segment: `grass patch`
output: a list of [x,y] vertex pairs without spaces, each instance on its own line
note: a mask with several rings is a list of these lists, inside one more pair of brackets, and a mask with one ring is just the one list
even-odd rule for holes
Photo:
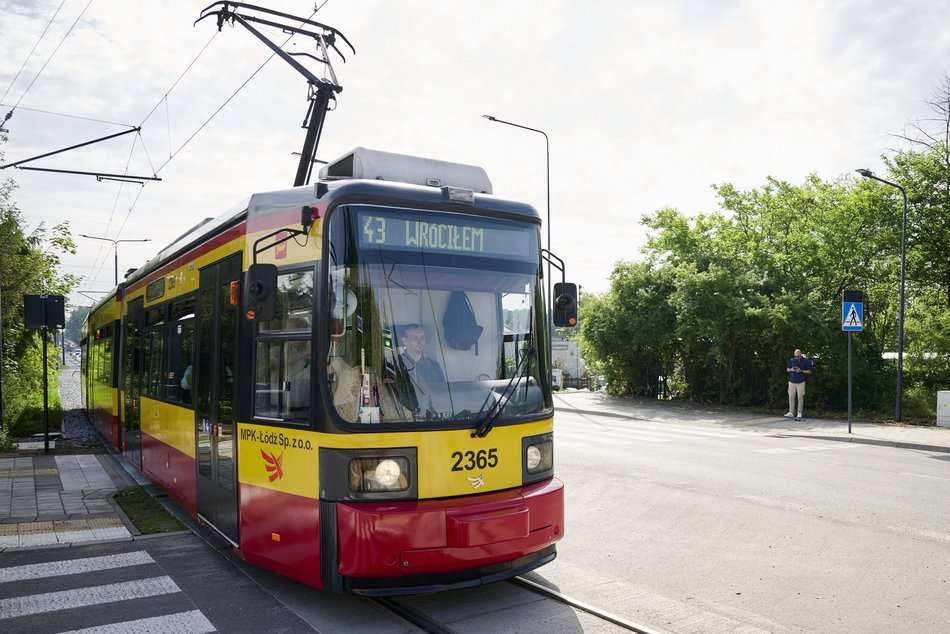
[[185,526],[165,509],[159,502],[141,487],[136,487],[117,492],[113,497],[126,515],[141,534],[149,534],[185,530]]

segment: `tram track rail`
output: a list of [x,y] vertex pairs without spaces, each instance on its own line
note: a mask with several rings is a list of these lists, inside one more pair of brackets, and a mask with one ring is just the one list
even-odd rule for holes
[[661,631],[601,609],[538,583],[522,577],[515,577],[508,580],[508,582],[549,598],[584,612],[599,619],[612,623],[626,630],[640,634],[665,634]]
[[[612,613],[523,577],[513,577],[506,582],[583,612],[598,619],[611,623],[625,630],[639,634],[669,634],[665,632]],[[429,634],[453,634],[455,630],[433,619],[424,613],[400,601],[398,597],[375,597],[368,600],[399,617],[410,624]]]
[[416,609],[412,608],[401,602],[397,598],[385,597],[374,597],[367,600],[395,614],[405,621],[425,632],[429,634],[451,634],[452,630],[444,625],[435,621]]

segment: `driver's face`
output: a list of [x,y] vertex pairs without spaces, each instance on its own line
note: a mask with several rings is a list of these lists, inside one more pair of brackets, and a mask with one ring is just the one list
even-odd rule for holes
[[422,353],[426,346],[426,339],[424,330],[420,329],[410,329],[406,335],[406,345],[409,350],[418,355]]

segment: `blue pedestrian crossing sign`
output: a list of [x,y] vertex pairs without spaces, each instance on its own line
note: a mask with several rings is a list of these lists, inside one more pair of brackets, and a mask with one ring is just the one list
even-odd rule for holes
[[847,290],[843,292],[842,310],[842,331],[857,332],[863,331],[863,293],[859,291],[849,291]]

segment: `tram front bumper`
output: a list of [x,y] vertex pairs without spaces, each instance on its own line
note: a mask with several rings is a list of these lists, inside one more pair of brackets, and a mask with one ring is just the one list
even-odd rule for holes
[[[338,559],[337,572],[346,578],[371,579],[417,577],[421,575],[450,575],[457,580],[510,576],[553,560],[553,544],[563,536],[563,483],[553,479],[512,490],[448,499],[405,502],[337,503]],[[509,565],[518,562],[518,570]],[[511,574],[503,574],[506,569],[512,570]]]

